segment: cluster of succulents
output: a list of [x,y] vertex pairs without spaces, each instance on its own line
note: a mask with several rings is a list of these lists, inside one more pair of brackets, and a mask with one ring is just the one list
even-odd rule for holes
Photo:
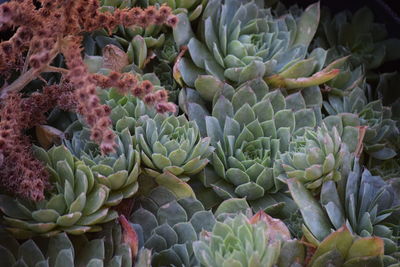
[[384,181],[380,176],[373,176],[368,170],[361,167],[357,158],[352,169],[347,178],[342,180],[338,186],[332,181],[325,182],[322,187],[319,202],[312,196],[311,191],[307,190],[297,179],[291,179],[288,184],[291,194],[299,207],[304,219],[303,231],[309,241],[318,244],[331,232],[331,229],[338,229],[345,225],[353,233],[363,237],[371,237],[376,236],[381,238],[384,243],[385,262],[393,264],[397,262],[400,258],[399,248],[397,242],[399,233],[399,221],[398,216],[400,209],[400,200],[396,188],[396,180]]
[[[138,83],[149,82],[153,92],[147,99],[133,90],[122,92],[118,85],[94,90],[105,110],[115,145],[109,154],[102,151],[79,108],[67,111],[56,108],[47,113],[47,122],[23,133],[36,142],[31,152],[45,167],[49,177],[43,199],[34,202],[0,188],[0,266],[121,266],[125,267],[174,266],[246,267],[353,266],[400,266],[400,100],[395,99],[400,76],[393,73],[378,74],[382,63],[400,58],[396,49],[400,40],[388,37],[383,25],[374,22],[372,12],[364,7],[352,15],[346,11],[333,16],[318,3],[302,8],[295,6],[286,8],[284,0],[100,0],[96,5],[100,11],[118,14],[129,9],[142,10],[147,14],[166,6],[179,19],[172,29],[160,24],[145,26],[122,26],[85,32],[82,37],[84,60],[90,79],[118,72],[135,75]],[[168,90],[170,99],[177,107],[176,111],[163,112],[151,103],[164,92]],[[59,82],[58,76],[47,73],[42,79],[51,84]],[[65,63],[59,56],[48,71],[61,69]],[[0,141],[0,169],[3,163],[3,150]]]
[[[89,266],[93,267],[100,266],[108,266],[131,267],[135,262],[136,252],[132,253],[131,244],[125,241],[123,229],[119,224],[112,222],[106,225],[106,227],[101,233],[101,238],[97,238],[89,240],[83,235],[73,237],[69,237],[65,232],[59,233],[47,239],[29,239],[23,242],[19,242],[11,235],[3,231],[0,232],[0,253],[3,266],[45,266],[49,267],[70,266]],[[147,266],[138,264],[138,266]]]
[[[35,148],[35,154],[47,164],[47,168],[51,176],[53,189],[48,193],[48,198],[36,203],[24,202],[23,199],[15,199],[10,196],[3,194],[1,196],[1,209],[4,214],[3,218],[8,230],[21,238],[37,235],[50,236],[63,232],[74,234],[81,234],[90,231],[97,231],[101,230],[100,224],[111,221],[118,217],[117,211],[111,209],[111,207],[118,204],[123,198],[123,194],[117,194],[123,191],[118,188],[113,192],[114,185],[121,185],[120,182],[127,179],[119,174],[111,174],[107,178],[99,174],[95,176],[94,171],[88,165],[74,157],[70,151],[64,146],[58,146],[46,151],[40,147]],[[97,178],[100,177],[104,179],[104,184]],[[110,166],[111,172],[115,171]]]

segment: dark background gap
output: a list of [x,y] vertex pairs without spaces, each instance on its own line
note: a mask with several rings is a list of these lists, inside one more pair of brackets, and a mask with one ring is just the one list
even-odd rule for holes
[[[364,6],[369,7],[373,12],[375,16],[375,20],[386,25],[388,31],[391,37],[395,37],[400,38],[400,0],[333,0],[320,0],[321,6],[325,6],[329,7],[333,14],[347,9],[353,12]],[[296,4],[300,6],[305,7],[317,1],[314,0],[281,0],[284,4],[288,6]]]
[[[388,32],[389,38],[400,38],[400,0],[320,0],[321,6],[325,6],[329,8],[333,15],[344,10],[349,10],[353,13],[359,9],[365,6],[369,8],[373,11],[375,18],[375,22],[381,23],[385,25]],[[383,73],[388,72],[400,71],[400,60],[385,63],[379,67],[379,72]],[[296,4],[302,7],[306,7],[311,4],[317,2],[314,0],[281,0],[281,2],[288,6]]]

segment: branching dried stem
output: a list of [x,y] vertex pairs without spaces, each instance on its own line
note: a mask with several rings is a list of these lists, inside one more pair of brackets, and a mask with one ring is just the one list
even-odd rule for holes
[[[9,93],[13,92],[17,92],[21,91],[24,87],[32,81],[36,79],[40,74],[40,73],[45,72],[49,69],[53,68],[55,68],[48,65],[50,64],[46,64],[37,69],[33,68],[31,68],[25,72],[24,72],[13,82],[9,85],[1,89],[0,94],[0,99],[5,99]],[[58,41],[57,43],[50,53],[50,57],[48,61],[52,62],[57,55],[58,55],[60,51],[60,46]],[[66,69],[67,72],[64,72],[66,74],[69,71],[67,70]]]

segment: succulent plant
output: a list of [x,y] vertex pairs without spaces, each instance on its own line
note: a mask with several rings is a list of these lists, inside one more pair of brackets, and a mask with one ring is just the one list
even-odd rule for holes
[[[46,164],[51,177],[51,183],[52,187],[51,191],[47,192],[46,197],[43,201],[33,203],[20,199],[15,199],[12,197],[4,194],[0,195],[0,209],[4,214],[3,218],[8,230],[14,234],[17,238],[28,238],[35,235],[48,236],[54,235],[62,231],[76,235],[87,232],[98,231],[102,230],[100,224],[113,220],[118,216],[110,207],[120,200],[116,201],[110,187],[97,182],[92,170],[83,162],[76,159],[66,147],[62,146],[58,146],[46,151],[38,147],[35,148],[35,155]],[[115,174],[112,178],[116,182],[120,180]]]
[[201,171],[208,163],[208,157],[212,152],[213,148],[210,145],[210,138],[201,138],[198,127],[195,122],[189,121],[182,115],[177,117],[173,116],[168,116],[157,114],[154,119],[150,118],[145,119],[142,125],[135,128],[135,139],[141,154],[141,158],[147,174],[151,176],[157,176],[161,173],[167,171],[188,181],[190,175],[193,175]]
[[[316,115],[313,108],[307,108],[306,100],[300,92],[289,96],[285,98],[280,90],[269,92],[267,84],[260,78],[245,83],[235,90],[229,85],[221,85],[220,90],[214,97],[214,106],[210,116],[207,110],[200,102],[196,103],[193,95],[189,96],[190,90],[186,90],[186,96],[182,95],[181,104],[191,119],[197,122],[203,135],[212,137],[211,141],[216,150],[210,159],[212,168],[207,168],[202,178],[203,184],[207,187],[212,187],[219,196],[224,199],[235,197],[246,197],[256,210],[270,208],[281,210],[282,202],[287,202],[290,210],[282,209],[286,215],[290,214],[291,201],[285,195],[277,192],[285,185],[277,179],[277,175],[280,170],[275,163],[279,158],[280,154],[288,150],[292,135],[301,135],[306,128],[314,128],[317,123]],[[203,93],[203,89],[197,92]]]
[[359,119],[358,125],[363,126],[367,126],[365,135],[363,140],[364,146],[364,150],[372,157],[380,160],[384,160],[392,158],[396,155],[396,151],[391,146],[391,138],[400,134],[395,121],[391,119],[392,116],[390,107],[383,107],[381,100],[378,100],[369,102],[362,88],[356,87],[346,96],[339,96],[329,95],[328,100],[323,103],[325,110],[331,115],[335,115],[343,113],[350,113],[357,114]]
[[217,221],[211,231],[202,231],[200,235],[200,240],[193,243],[194,254],[200,262],[202,266],[216,267],[221,266],[233,266],[244,267],[251,266],[258,267],[287,266],[301,266],[300,263],[305,259],[305,251],[303,246],[296,240],[290,240],[290,233],[283,222],[273,218],[261,211],[250,218],[241,213],[232,217],[228,217],[221,221]]
[[307,130],[304,136],[301,136],[292,141],[288,152],[281,154],[280,163],[288,178],[295,178],[299,181],[304,184],[304,186],[315,194],[319,193],[320,189],[324,182],[329,181],[339,181],[342,177],[342,167],[343,161],[349,158],[349,152],[346,144],[342,140],[335,126],[330,132],[323,123],[316,131],[311,130]]
[[[165,27],[158,25],[152,25],[145,28],[138,26],[134,26],[128,27],[118,26],[111,35],[104,30],[96,31],[90,35],[86,35],[84,40],[85,52],[89,55],[100,55],[106,46],[112,44],[127,52],[129,64],[133,64],[139,69],[144,69],[149,62],[149,58],[153,57],[152,55],[156,54],[159,61],[163,62],[172,63],[177,56],[179,51],[177,49],[171,33],[165,30]],[[132,0],[105,0],[101,2],[101,9],[113,12],[116,9],[130,8],[136,6],[146,7],[152,5],[156,6],[167,5],[171,8],[174,14],[184,13],[188,15],[191,21],[196,19],[201,15],[207,0],[153,0],[140,1]],[[159,64],[154,63],[153,68]]]
[[398,197],[398,182],[384,182],[380,176],[372,176],[368,170],[362,168],[359,164],[359,160],[356,158],[353,169],[348,176],[337,185],[332,181],[325,182],[322,186],[320,198],[320,203],[312,197],[311,193],[297,179],[292,179],[288,180],[289,189],[294,200],[298,204],[304,220],[303,231],[308,240],[316,245],[330,234],[331,229],[338,229],[345,225],[353,233],[363,237],[377,236],[382,238],[385,244],[385,262],[393,262],[399,257],[397,240],[399,219],[398,215],[400,208],[400,201]]
[[336,57],[351,55],[350,61],[353,66],[357,67],[361,65],[368,70],[377,68],[382,64],[387,61],[395,60],[400,58],[397,47],[400,45],[400,40],[391,38],[387,40],[388,34],[384,25],[380,24],[374,22],[374,16],[372,11],[368,7],[363,7],[353,14],[348,11],[341,12],[332,17],[328,10],[324,10],[321,14],[321,20],[320,27],[318,31],[313,46],[327,49],[331,49],[329,53]]
[[[133,135],[135,126],[139,124],[141,120],[141,117],[146,116],[154,118],[157,113],[156,109],[154,107],[147,105],[141,100],[129,93],[125,95],[122,95],[117,88],[111,88],[107,90],[98,90],[98,94],[102,104],[105,104],[110,107],[111,111],[110,118],[113,124],[113,129],[120,132],[127,126]],[[85,63],[90,66],[91,72],[96,73],[103,73],[108,74],[111,70],[103,66],[103,57],[99,57],[95,56],[91,57],[87,56],[85,59]],[[160,83],[159,79],[155,73],[147,73],[143,74],[130,70],[140,82],[145,81],[150,81],[153,85],[154,91],[163,90],[164,88]],[[76,122],[65,131],[70,134],[77,130],[80,130],[85,123],[80,118],[80,122]]]
[[[153,118],[157,115],[157,111],[152,107],[147,106],[144,102],[137,98],[129,94],[125,96],[119,94],[116,89],[112,88],[107,91],[103,90],[100,95],[102,102],[111,108],[110,120],[111,119],[115,130],[119,132],[126,128],[128,128],[131,134],[134,134],[135,127],[141,123],[143,116]],[[156,89],[160,87],[157,84]],[[148,75],[144,75],[144,77],[148,77]]]
[[214,214],[210,211],[206,211],[200,202],[193,197],[179,197],[164,187],[160,186],[153,189],[148,195],[140,197],[136,203],[137,206],[130,218],[131,221],[141,226],[143,230],[144,242],[144,247],[152,250],[152,266],[197,266],[198,264],[193,253],[192,243],[198,239],[198,234],[203,230],[211,230],[215,222]]
[[382,240],[378,237],[364,237],[360,238],[354,235],[344,226],[339,229],[328,236],[319,244],[308,265],[306,265],[311,267],[324,266],[341,266],[345,267],[354,266],[384,266],[383,255],[384,245]]
[[84,162],[86,166],[90,167],[95,179],[96,183],[102,184],[110,189],[108,203],[113,206],[118,204],[122,199],[131,197],[138,191],[138,177],[140,173],[140,154],[134,147],[133,140],[128,128],[116,133],[117,136],[116,141],[117,145],[115,153],[102,155],[100,150],[97,144],[90,140],[90,129],[84,128],[80,131],[74,132],[73,137],[69,140],[64,140],[65,146],[80,160]]
[[362,88],[366,88],[366,84],[365,71],[363,67],[359,66],[355,68],[351,66],[351,65],[348,61],[351,56],[348,56],[337,60],[333,59],[327,59],[327,62],[332,62],[330,61],[336,62],[334,67],[340,69],[340,73],[335,77],[321,86],[323,91],[329,95],[343,96],[347,94],[355,88],[358,87]]
[[209,0],[200,22],[200,40],[196,38],[191,28],[187,16],[183,14],[178,14],[179,24],[173,29],[175,40],[178,46],[187,45],[191,59],[184,58],[178,62],[178,69],[184,81],[188,86],[193,87],[197,76],[207,74],[212,75],[222,81],[227,80],[235,84],[240,84],[248,80],[259,77],[264,77],[271,86],[291,89],[321,84],[333,78],[338,74],[338,70],[328,67],[322,70],[327,53],[322,49],[317,49],[307,55],[308,47],[316,31],[319,20],[319,4],[310,5],[298,18],[289,13],[278,18],[274,17],[269,9],[265,9],[262,1],[226,0]]
[[[103,50],[106,46],[111,44],[116,46],[127,53],[129,57],[129,64],[133,64],[140,69],[143,69],[146,63],[146,59],[148,55],[148,50],[156,48],[160,48],[163,46],[165,39],[165,35],[162,30],[162,25],[152,25],[145,28],[138,26],[125,27],[118,25],[114,30],[111,35],[105,30],[98,30],[90,34],[85,35],[83,44],[85,49],[85,53],[90,56],[101,55]],[[112,12],[116,9],[131,8],[135,6],[135,0],[105,0],[100,2],[101,10]]]
[[181,89],[177,83],[174,79],[172,73],[173,71],[171,66],[165,62],[159,62],[159,64],[155,65],[154,68],[154,72],[159,78],[161,83],[166,90],[168,90],[169,96],[168,94],[168,99],[170,102],[177,103],[178,97],[180,90]]
[[[125,117],[130,117],[136,120],[139,120],[141,116],[146,115],[153,118],[157,113],[156,109],[154,107],[147,105],[141,100],[131,94],[121,95],[116,88],[111,88],[108,90],[100,90],[98,93],[102,102],[111,108],[111,118],[115,127],[117,122],[117,121]],[[168,90],[169,102],[175,102],[178,89],[172,78],[172,74],[169,72],[170,68],[168,64],[163,62],[156,67],[154,67],[154,73],[146,73],[142,74],[138,72],[133,72],[139,81],[150,81],[153,85],[154,91],[163,90]],[[95,67],[96,72],[109,71],[102,68]]]
[[83,235],[76,237],[70,237],[65,233],[59,233],[47,239],[34,240],[30,239],[22,243],[20,243],[10,235],[4,232],[0,232],[0,255],[2,266],[12,267],[21,266],[33,266],[56,267],[66,266],[89,267],[95,267],[100,266],[109,267],[114,266],[127,267],[131,267],[133,262],[131,250],[128,244],[123,241],[122,236],[121,229],[118,224],[112,223],[107,227],[111,230],[103,233],[102,238],[89,240]]

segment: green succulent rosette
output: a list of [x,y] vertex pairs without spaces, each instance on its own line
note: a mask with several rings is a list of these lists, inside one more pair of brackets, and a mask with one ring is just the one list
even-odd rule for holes
[[[148,55],[149,50],[160,48],[163,46],[165,39],[165,35],[162,25],[151,25],[145,28],[138,26],[123,27],[122,25],[118,25],[113,31],[111,35],[104,29],[95,31],[84,36],[83,45],[85,49],[85,53],[90,56],[101,55],[104,48],[108,45],[114,45],[126,52],[127,52],[129,60],[129,64],[133,64],[140,69],[145,68],[145,61]],[[101,7],[100,10],[110,12],[114,12],[115,9],[133,8],[137,4],[135,0],[105,0],[100,2]]]
[[325,64],[326,52],[322,49],[316,49],[308,54],[308,47],[317,29],[319,20],[319,4],[311,5],[298,17],[288,13],[283,16],[277,17],[273,15],[270,9],[265,9],[263,1],[225,0],[210,0],[207,5],[201,18],[197,39],[191,28],[187,16],[183,14],[178,15],[179,23],[174,29],[174,37],[178,46],[187,45],[190,56],[179,61],[178,68],[183,81],[192,88],[198,75],[211,75],[222,81],[229,81],[234,84],[239,84],[258,77],[264,77],[271,86],[291,89],[316,85],[326,82],[336,76],[339,72],[329,67],[322,69]]
[[357,87],[366,88],[367,85],[365,75],[365,71],[363,67],[359,66],[355,68],[348,62],[351,56],[346,57],[342,58],[335,61],[335,58],[331,59],[327,59],[327,62],[331,62],[331,61],[335,62],[334,67],[340,69],[340,73],[335,77],[331,80],[325,83],[321,88],[329,95],[344,96],[350,92]]
[[144,243],[144,247],[153,250],[151,263],[153,267],[160,266],[198,266],[198,262],[194,256],[193,251],[192,243],[198,239],[198,234],[203,230],[211,230],[215,223],[215,219],[213,213],[204,209],[203,205],[197,199],[192,196],[188,197],[175,194],[164,187],[160,186],[150,191],[148,195],[142,196],[137,200],[135,208],[131,216],[131,221],[141,226],[143,230]]
[[[109,90],[102,90],[100,97],[102,102],[111,108],[110,118],[113,124],[113,128],[118,132],[120,132],[126,128],[128,128],[130,132],[133,136],[136,126],[142,123],[144,117],[148,117],[153,118],[157,115],[156,109],[147,105],[141,100],[137,98],[130,94],[124,96],[118,93],[116,89],[112,88]],[[155,90],[161,89],[162,88],[156,85]]]
[[212,267],[223,266],[232,266],[245,267],[249,266],[260,267],[285,266],[301,266],[300,263],[305,259],[305,250],[302,244],[296,240],[290,240],[290,234],[284,223],[261,212],[250,218],[242,213],[232,216],[227,217],[223,220],[217,221],[211,231],[202,231],[199,240],[193,243],[194,254],[201,264],[201,266],[208,266]]
[[359,118],[357,114],[349,113],[339,113],[341,114],[327,116],[321,121],[324,123],[328,130],[332,132],[335,127],[338,132],[342,142],[346,144],[349,151],[351,153],[355,152],[357,148],[360,136],[360,122]]
[[366,132],[363,140],[364,146],[364,150],[372,157],[379,160],[386,160],[392,158],[397,155],[395,148],[392,144],[393,137],[400,134],[395,121],[392,118],[391,107],[384,107],[381,100],[377,100],[369,102],[364,91],[360,88],[356,86],[348,95],[342,96],[329,95],[328,100],[323,103],[325,110],[327,110],[330,115],[335,115],[343,113],[352,113],[358,115],[359,121],[357,126],[366,126]]
[[[199,95],[195,91],[187,89],[181,94],[181,105],[191,119],[197,121],[203,136],[210,136],[215,150],[210,159],[211,166],[207,167],[199,178],[207,188],[212,188],[223,199],[239,197],[245,197],[256,210],[270,208],[269,212],[281,210],[285,214],[289,216],[292,205],[290,198],[278,191],[284,188],[284,183],[277,179],[281,171],[276,163],[282,153],[288,151],[292,136],[302,135],[307,128],[312,129],[317,125],[318,114],[313,107],[318,104],[311,102],[306,104],[308,96],[303,97],[300,92],[286,97],[278,90],[270,92],[266,83],[261,79],[255,79],[244,84],[235,90],[231,86],[221,84],[219,91],[214,97],[214,105],[210,115],[207,110]],[[288,205],[288,209],[280,209],[285,201]]]
[[140,166],[141,165],[140,154],[134,147],[133,139],[127,127],[121,132],[116,132],[116,143],[115,152],[107,155],[102,155],[98,145],[89,139],[91,133],[89,129],[84,128],[83,130],[75,132],[71,140],[64,140],[64,144],[77,158],[85,163],[92,171],[96,182],[104,185],[110,189],[109,195],[108,204],[114,206],[120,203],[122,199],[131,197],[139,190],[138,177],[141,171]]
[[317,247],[307,266],[315,267],[320,266],[342,266],[346,267],[351,266],[396,266],[398,265],[388,265],[385,261],[383,257],[384,244],[381,238],[377,237],[359,237],[352,234],[346,226],[342,227],[325,238]]
[[6,232],[0,232],[0,252],[1,264],[8,267],[27,266],[60,267],[64,266],[91,267],[105,266],[106,267],[131,267],[133,262],[130,245],[123,241],[120,225],[112,222],[109,228],[112,231],[102,232],[103,238],[88,240],[86,236],[70,237],[65,233],[59,233],[47,239],[40,239],[36,240],[30,239],[24,242],[19,242]]
[[[101,53],[106,46],[111,44],[116,46],[126,52],[129,60],[129,64],[133,64],[139,69],[146,68],[148,56],[154,52],[158,56],[158,60],[164,61],[170,63],[175,59],[179,52],[175,46],[171,33],[162,25],[150,25],[145,28],[137,26],[124,27],[120,25],[116,27],[111,35],[104,30],[98,30],[93,33],[85,35],[84,41],[85,53],[91,56],[96,55],[101,55]],[[171,7],[173,14],[177,14],[182,13],[187,15],[191,21],[196,20],[201,14],[208,0],[148,0],[144,1],[128,0],[104,0],[100,2],[102,11],[114,12],[115,9],[120,9],[138,7],[158,6],[165,5]]]
[[201,138],[197,124],[193,121],[189,121],[182,115],[177,117],[173,116],[167,116],[158,114],[153,118],[145,118],[143,124],[135,128],[135,141],[141,153],[141,159],[144,166],[146,174],[155,177],[166,171],[187,181],[190,176],[200,172],[208,163],[208,158],[214,149],[210,145],[210,138]]
[[28,238],[35,235],[48,236],[55,235],[62,231],[75,235],[101,230],[100,224],[113,220],[117,217],[117,212],[111,209],[111,205],[115,205],[115,199],[111,198],[111,188],[96,181],[93,171],[82,161],[77,160],[67,148],[63,146],[58,146],[47,151],[35,146],[35,155],[46,164],[50,175],[52,189],[46,193],[46,198],[39,202],[30,202],[20,199],[15,199],[10,196],[4,194],[0,196],[0,209],[4,214],[3,218],[6,225],[6,229],[13,233],[17,238]]
[[154,70],[155,74],[159,77],[160,81],[164,88],[168,91],[169,95],[168,94],[168,99],[170,102],[177,103],[179,93],[181,89],[177,82],[174,80],[173,75],[173,69],[168,63],[164,62],[160,62],[154,66]]
[[[137,125],[141,124],[143,119],[148,117],[153,118],[158,114],[156,110],[153,106],[146,105],[143,101],[129,93],[125,95],[122,95],[117,88],[111,88],[107,90],[98,90],[97,92],[102,104],[109,106],[111,110],[110,117],[114,131],[121,132],[126,128],[128,128],[130,133],[133,135]],[[160,85],[160,81],[154,73],[147,73],[142,75],[133,71],[139,81],[150,81],[154,87],[154,91],[163,90],[165,89]],[[68,134],[72,136],[74,132],[82,130],[86,124],[82,118],[78,117],[79,120],[71,124],[65,131]],[[111,70],[102,68],[100,64],[96,64],[96,58],[101,60],[101,57],[86,57],[86,63],[92,66],[94,72],[107,73]]]
[[307,130],[305,135],[294,139],[291,143],[288,152],[282,154],[279,162],[286,174],[287,178],[294,178],[303,183],[305,187],[314,193],[318,194],[324,182],[329,181],[339,181],[342,177],[342,169],[343,161],[350,158],[350,154],[347,146],[342,140],[337,130],[334,126],[330,132],[324,124],[316,130],[318,131]]
[[293,198],[298,205],[302,214],[304,220],[303,231],[309,242],[311,242],[316,245],[329,235],[332,229],[338,229],[345,225],[354,234],[364,237],[371,237],[376,236],[381,238],[384,243],[384,250],[385,254],[384,258],[385,266],[398,262],[400,256],[399,251],[398,239],[399,231],[398,225],[399,221],[398,217],[400,206],[398,195],[398,179],[393,179],[389,181],[384,181],[381,177],[372,175],[367,169],[363,169],[359,163],[359,159],[355,159],[353,170],[337,184],[333,181],[327,181],[322,185],[320,197],[320,201],[317,201],[301,182],[296,179],[292,179],[288,180],[289,189]]

